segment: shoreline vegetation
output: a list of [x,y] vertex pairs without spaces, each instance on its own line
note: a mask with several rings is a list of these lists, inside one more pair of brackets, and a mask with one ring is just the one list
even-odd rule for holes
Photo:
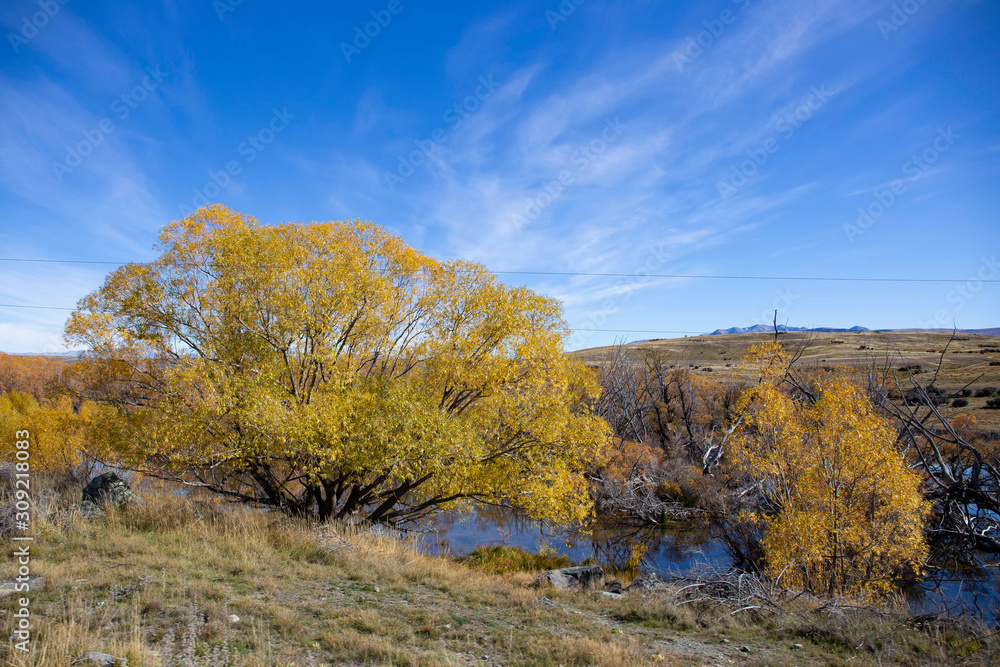
[[[997,654],[992,631],[971,621],[912,615],[890,605],[878,607],[844,598],[831,601],[771,589],[749,576],[702,578],[664,584],[661,589],[614,596],[598,591],[572,591],[535,587],[538,571],[566,561],[500,549],[461,560],[421,553],[414,543],[387,530],[318,522],[171,493],[169,486],[148,482],[140,486],[141,502],[88,519],[80,512],[78,484],[63,482],[57,491],[49,487],[34,517],[33,573],[46,581],[31,592],[38,630],[28,655],[4,648],[6,664],[21,666],[67,665],[89,650],[126,658],[131,667],[159,666],[391,664],[400,665],[687,665],[691,664],[856,665],[995,664]],[[8,597],[3,614],[9,619],[13,603]]]

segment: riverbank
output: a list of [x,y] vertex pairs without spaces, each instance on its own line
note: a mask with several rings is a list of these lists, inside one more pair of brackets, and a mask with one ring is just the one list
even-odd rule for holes
[[[779,610],[740,610],[712,602],[684,601],[663,593],[612,598],[603,594],[533,588],[535,572],[509,572],[500,576],[415,550],[415,545],[385,532],[321,526],[255,510],[229,509],[163,494],[146,495],[144,506],[95,518],[83,518],[68,492],[62,497],[47,495],[35,523],[30,573],[45,580],[30,592],[33,632],[27,653],[5,645],[5,665],[67,665],[89,650],[127,658],[131,667],[166,664],[235,665],[397,664],[402,665],[546,665],[745,664],[749,665],[992,664],[997,656],[975,628],[944,622],[912,623],[903,616],[844,605],[828,607],[802,600],[788,602]],[[15,594],[2,601],[5,627],[11,628],[18,605]],[[11,558],[1,570],[7,579],[16,573]],[[5,551],[10,554],[16,546],[6,537]]]

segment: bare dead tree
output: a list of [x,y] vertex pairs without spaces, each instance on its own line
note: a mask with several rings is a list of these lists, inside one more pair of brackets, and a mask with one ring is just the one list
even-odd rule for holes
[[940,392],[935,385],[942,367],[946,350],[955,338],[955,333],[941,352],[935,372],[929,382],[921,383],[897,349],[891,358],[887,353],[887,362],[897,357],[902,361],[902,377],[890,369],[888,362],[882,367],[871,362],[867,367],[869,393],[874,403],[890,416],[897,426],[899,443],[926,478],[925,496],[933,503],[934,515],[929,530],[933,537],[960,550],[973,550],[1000,555],[1000,461],[996,452],[988,450],[968,435],[961,433],[941,413],[938,407]]
[[649,397],[647,391],[647,379],[644,374],[641,361],[633,350],[622,342],[616,342],[609,355],[602,359],[599,374],[602,392],[594,407],[595,413],[605,419],[612,428],[615,436],[621,439],[636,442],[647,442],[650,433],[646,423],[646,416],[649,411]]

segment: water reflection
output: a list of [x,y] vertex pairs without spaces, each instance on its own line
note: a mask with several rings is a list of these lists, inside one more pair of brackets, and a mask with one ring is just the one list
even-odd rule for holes
[[[662,576],[681,575],[696,569],[713,568],[727,571],[734,561],[707,521],[697,519],[675,522],[662,527],[611,525],[598,525],[589,533],[577,532],[562,526],[540,523],[507,509],[493,507],[467,512],[445,512],[431,519],[419,536],[423,548],[430,553],[456,556],[467,555],[480,546],[502,545],[520,548],[533,553],[550,548],[576,562],[595,561],[607,570],[619,572],[633,570],[634,574],[656,573]],[[1000,618],[1000,573],[996,563],[976,566],[939,563],[929,569],[926,579],[907,592],[914,613],[946,613],[951,616],[972,616],[994,626]]]
[[986,624],[995,627],[1000,619],[1000,574],[997,563],[966,563],[962,564],[950,563],[929,567],[923,581],[907,593],[910,600],[910,608],[915,614],[944,613],[950,617],[968,617],[982,620]]
[[451,512],[440,514],[432,520],[421,537],[422,544],[430,553],[464,555],[481,546],[502,545],[516,547],[535,553],[544,548],[551,548],[577,562],[593,561],[612,571],[625,571],[636,567],[642,573],[655,572],[662,575],[677,575],[698,567],[729,568],[731,560],[722,543],[712,537],[708,521],[676,522],[663,527],[610,525],[598,525],[589,532],[581,532],[528,519],[505,508],[484,508],[470,513]]

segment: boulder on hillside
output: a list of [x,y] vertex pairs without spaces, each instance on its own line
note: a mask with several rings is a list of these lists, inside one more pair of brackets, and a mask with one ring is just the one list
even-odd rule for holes
[[669,588],[667,584],[663,581],[654,573],[636,579],[624,589],[629,592],[650,592],[660,590],[665,590]]
[[83,490],[81,503],[85,504],[89,502],[96,506],[112,504],[119,507],[123,507],[132,503],[137,503],[141,502],[139,498],[131,489],[126,481],[113,472],[106,472],[92,479]]
[[585,565],[551,570],[544,572],[537,577],[535,584],[540,585],[547,584],[559,589],[599,589],[603,586],[604,576],[603,568],[598,565]]

